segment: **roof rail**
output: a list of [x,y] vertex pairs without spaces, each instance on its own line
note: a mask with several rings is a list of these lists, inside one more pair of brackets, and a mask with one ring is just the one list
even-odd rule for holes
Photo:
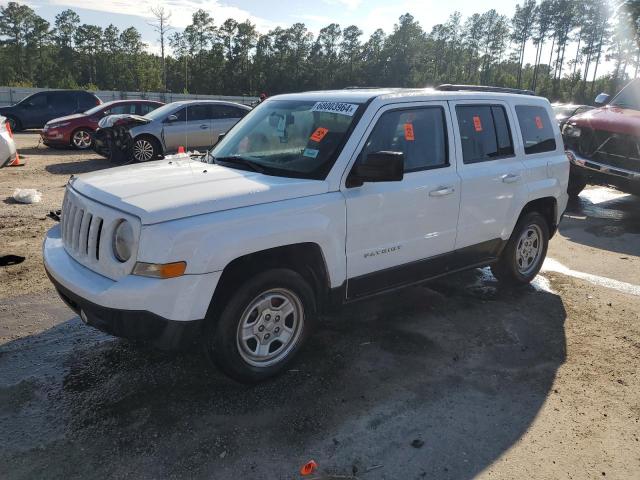
[[435,87],[436,90],[445,91],[468,91],[487,92],[506,93],[526,95],[534,96],[536,95],[534,91],[525,89],[508,88],[491,86],[471,85],[463,85],[443,84]]

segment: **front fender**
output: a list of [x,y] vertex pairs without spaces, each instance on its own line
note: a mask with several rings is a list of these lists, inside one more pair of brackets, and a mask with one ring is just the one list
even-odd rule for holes
[[187,262],[186,274],[198,274],[222,271],[232,261],[245,255],[272,248],[302,243],[314,243],[320,247],[325,260],[331,286],[340,286],[346,277],[345,243],[346,233],[346,209],[343,195],[338,191],[325,194],[317,195],[229,210],[144,226],[141,234],[138,261],[154,263]]

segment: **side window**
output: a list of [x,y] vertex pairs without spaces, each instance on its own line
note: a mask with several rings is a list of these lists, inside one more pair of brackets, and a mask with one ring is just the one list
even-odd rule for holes
[[556,144],[554,131],[546,109],[544,107],[519,105],[515,107],[523,139],[526,154],[532,154],[553,151],[556,149]]
[[46,93],[39,93],[31,96],[26,100],[26,103],[33,107],[43,108],[47,106],[47,98],[48,94]]
[[184,122],[186,119],[186,107],[185,109],[184,107],[179,110],[173,113],[177,118],[177,121],[182,122]]
[[204,104],[196,104],[194,105],[189,105],[187,108],[187,121],[194,121],[209,120],[210,114],[208,105]]
[[368,154],[383,151],[392,151],[405,153],[405,173],[446,166],[449,164],[448,159],[448,145],[444,111],[442,107],[423,107],[403,110],[394,110],[385,112],[378,120],[365,145],[361,154],[361,159]]
[[213,113],[211,118],[216,119],[237,118],[241,118],[245,116],[248,112],[242,109],[235,107],[227,105],[212,105],[212,109]]
[[65,92],[53,92],[49,94],[50,98],[50,104],[54,110],[63,111],[75,111],[78,107],[77,99],[73,94]]
[[136,108],[138,116],[139,115],[145,115],[153,110],[158,107],[154,104],[149,104],[145,103],[143,104],[138,104]]
[[95,96],[85,92],[80,92],[74,95],[75,99],[78,103],[81,111],[86,111],[86,110],[94,107],[99,104],[99,103]]
[[463,162],[467,164],[489,161],[514,155],[512,136],[504,107],[497,105],[465,105],[456,107],[456,111],[462,144]]
[[135,112],[135,104],[120,104],[122,105],[117,105],[111,108],[109,112],[109,114],[134,114]]

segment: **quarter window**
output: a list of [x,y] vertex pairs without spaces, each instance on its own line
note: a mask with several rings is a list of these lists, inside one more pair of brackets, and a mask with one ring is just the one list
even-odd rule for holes
[[463,160],[465,164],[489,161],[514,155],[512,137],[506,113],[504,107],[497,105],[465,105],[456,107],[456,111],[462,144]]
[[526,154],[532,154],[553,151],[556,149],[556,144],[554,131],[546,109],[542,107],[534,106],[515,106]]
[[368,154],[383,151],[403,152],[405,165],[405,173],[446,166],[448,165],[447,138],[444,110],[440,107],[426,107],[401,110],[394,110],[386,112],[379,118],[362,152],[362,158]]

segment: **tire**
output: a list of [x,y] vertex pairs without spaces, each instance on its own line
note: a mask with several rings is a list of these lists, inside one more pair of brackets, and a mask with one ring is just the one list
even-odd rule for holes
[[20,121],[16,118],[12,116],[7,116],[6,119],[6,123],[8,123],[10,127],[12,132],[18,132],[22,130],[22,126]]
[[582,191],[587,185],[587,180],[581,177],[571,176],[570,175],[567,191],[570,197],[574,198],[579,196]]
[[147,136],[141,136],[134,139],[132,150],[132,156],[134,161],[139,162],[144,162],[157,159],[160,154],[160,148],[158,142],[154,138]]
[[92,147],[93,141],[92,136],[92,131],[84,128],[79,128],[72,133],[71,138],[71,146],[78,150],[86,150]]
[[536,276],[541,268],[547,253],[549,238],[549,227],[546,219],[537,212],[531,212],[519,219],[508,242],[497,263],[491,266],[492,273],[502,283],[513,285],[525,285],[531,282]]
[[[208,358],[228,376],[243,383],[255,383],[281,373],[293,358],[313,329],[316,319],[316,303],[312,289],[304,278],[293,270],[277,268],[265,271],[254,276],[238,288],[228,299],[220,313],[214,318],[208,318],[204,338],[204,345]],[[288,331],[287,342],[280,341]],[[279,315],[283,308],[291,312]]]

